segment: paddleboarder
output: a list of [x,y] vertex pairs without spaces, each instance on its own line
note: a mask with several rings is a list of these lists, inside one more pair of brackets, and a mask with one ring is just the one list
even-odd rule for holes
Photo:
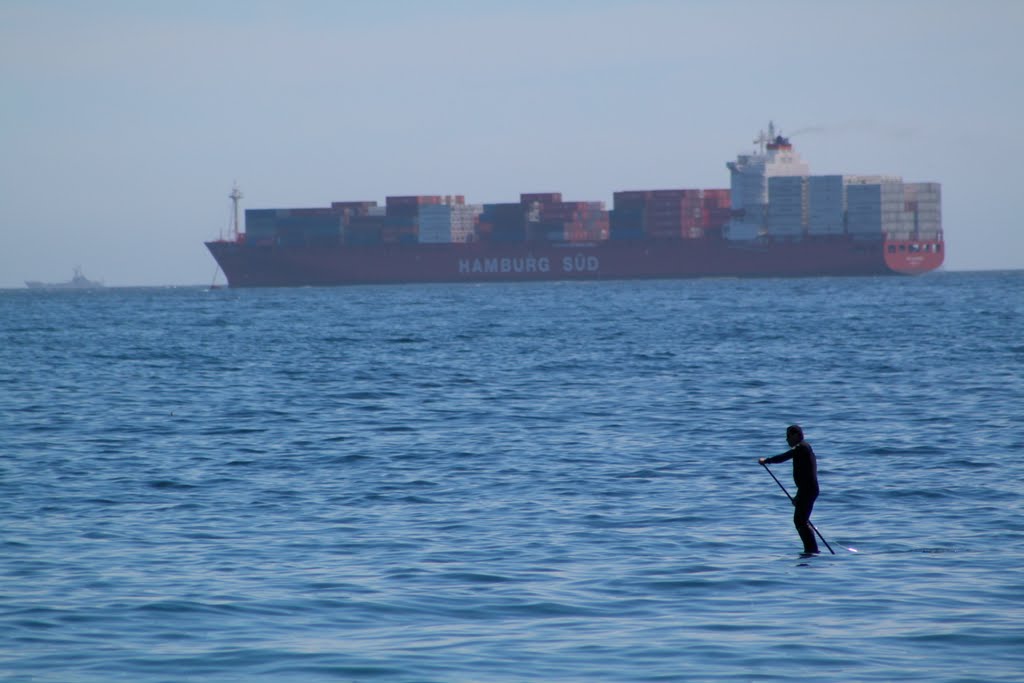
[[815,554],[819,552],[813,529],[810,523],[810,517],[814,503],[819,494],[819,487],[817,477],[816,457],[809,443],[804,440],[804,436],[801,426],[792,425],[787,428],[786,439],[791,449],[778,455],[757,460],[761,465],[779,463],[793,459],[793,478],[798,490],[793,498],[794,512],[793,522],[804,545],[804,554]]

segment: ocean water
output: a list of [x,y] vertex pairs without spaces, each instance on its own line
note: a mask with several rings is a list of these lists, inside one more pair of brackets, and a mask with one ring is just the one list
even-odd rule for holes
[[[0,680],[41,682],[114,681],[1022,681],[1024,670],[1024,273],[937,273],[916,278],[841,278],[407,286],[213,291],[197,288],[0,293]],[[818,455],[822,493],[812,519],[835,552],[802,558],[788,499],[756,460],[785,450],[785,427],[800,422]],[[771,469],[793,492],[789,463]]]

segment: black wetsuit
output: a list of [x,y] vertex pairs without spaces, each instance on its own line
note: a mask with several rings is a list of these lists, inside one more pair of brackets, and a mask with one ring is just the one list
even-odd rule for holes
[[793,459],[793,478],[798,490],[794,498],[794,524],[804,545],[804,553],[818,553],[818,548],[813,529],[808,523],[814,503],[819,493],[817,474],[816,457],[810,445],[806,441],[802,441],[784,453],[765,459],[766,463],[779,463]]

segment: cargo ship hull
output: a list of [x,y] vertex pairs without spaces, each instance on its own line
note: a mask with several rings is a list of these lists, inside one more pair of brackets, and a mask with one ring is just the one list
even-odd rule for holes
[[841,237],[786,242],[765,240],[737,243],[721,239],[532,243],[479,243],[286,246],[248,243],[244,240],[206,242],[208,248],[232,287],[323,286],[365,284],[431,283],[694,278],[703,277],[750,277],[851,276],[925,273],[941,266],[944,254],[942,241],[857,240]]
[[518,201],[480,204],[466,203],[464,195],[388,195],[382,207],[375,201],[339,201],[329,206],[246,210],[245,233],[240,231],[238,187],[229,196],[235,204],[231,238],[206,243],[232,287],[287,286],[325,286],[362,284],[641,279],[715,277],[777,277],[917,274],[940,268],[944,258],[940,183],[906,183],[896,176],[812,175],[790,142],[770,125],[755,141],[759,149],[725,164],[730,171],[730,188],[677,188],[616,191],[610,211],[603,202],[565,200],[560,192],[520,193]]

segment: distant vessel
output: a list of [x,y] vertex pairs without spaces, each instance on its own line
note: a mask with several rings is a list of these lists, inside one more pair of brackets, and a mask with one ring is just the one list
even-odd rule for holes
[[70,281],[58,283],[48,283],[36,281],[26,281],[26,286],[31,289],[58,290],[75,290],[103,288],[106,285],[101,281],[93,281],[86,278],[83,274],[81,268],[77,267],[74,270],[74,275]]
[[934,182],[905,183],[897,176],[813,175],[788,140],[771,126],[754,141],[760,147],[726,164],[731,178],[730,188],[615,191],[613,209],[607,210],[602,202],[564,201],[559,192],[521,194],[517,202],[469,205],[463,196],[388,196],[383,207],[375,201],[341,201],[324,207],[245,210],[245,233],[240,231],[238,188],[231,193],[235,216],[229,237],[205,243],[231,287],[344,285],[349,284],[663,278],[722,276],[750,277],[787,276],[917,274],[934,270],[943,264],[945,248],[941,219],[941,186]]

